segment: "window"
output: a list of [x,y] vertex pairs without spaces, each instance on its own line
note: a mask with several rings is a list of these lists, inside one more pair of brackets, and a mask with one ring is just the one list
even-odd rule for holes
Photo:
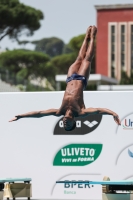
[[111,77],[115,78],[115,27],[113,24],[111,27],[111,56],[110,54],[111,58]]
[[124,70],[125,72],[125,25],[121,25],[121,28],[120,32],[121,36],[120,34],[121,40],[120,39],[121,42],[121,66],[122,72]]
[[133,25],[131,25],[131,71],[133,71]]

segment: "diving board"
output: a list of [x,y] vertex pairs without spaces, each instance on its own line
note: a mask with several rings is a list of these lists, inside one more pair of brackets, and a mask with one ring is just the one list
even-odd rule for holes
[[115,181],[69,181],[65,180],[67,181],[56,181],[57,184],[62,184],[60,183],[67,184],[83,184],[98,185],[133,185],[133,180],[128,181],[130,180]]
[[0,183],[4,183],[9,182],[9,183],[16,182],[30,182],[33,180],[30,178],[7,178],[3,179],[0,179]]

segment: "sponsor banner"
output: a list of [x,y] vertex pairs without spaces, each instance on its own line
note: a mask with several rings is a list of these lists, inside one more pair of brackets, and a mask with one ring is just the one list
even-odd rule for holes
[[[122,165],[122,163],[126,165],[131,166],[133,163],[133,144],[131,144],[127,146],[122,149],[121,150],[118,155],[116,161],[116,165]],[[123,160],[126,160],[126,163],[123,163]]]
[[70,144],[60,149],[57,153],[54,159],[53,164],[55,166],[84,166],[90,164],[96,160],[99,156],[102,150],[102,144]]
[[124,118],[122,121],[122,126],[124,130],[128,130],[133,132],[133,113],[131,114],[130,114],[125,117]]
[[[102,197],[102,186],[100,185],[95,185],[83,184],[72,183],[62,184],[58,183],[60,184],[55,184],[52,191],[52,196],[56,197],[55,198],[59,196],[60,193],[60,198],[69,199],[69,198],[74,199],[79,199],[80,197],[82,200],[84,195],[85,197],[86,195],[87,199],[101,199]],[[63,176],[65,177],[59,180],[62,181],[70,180],[73,181],[77,180],[81,181],[85,180],[89,181],[90,180],[101,180],[102,178],[103,177],[99,174],[73,174],[69,175]]]
[[[128,148],[128,153],[129,157],[133,158],[133,150],[132,151],[129,149]],[[131,148],[133,149],[133,147]]]

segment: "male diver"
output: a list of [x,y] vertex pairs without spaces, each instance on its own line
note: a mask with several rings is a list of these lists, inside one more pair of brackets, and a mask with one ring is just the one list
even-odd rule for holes
[[81,116],[79,117],[84,117],[88,115],[94,114],[111,115],[113,116],[115,122],[119,125],[121,125],[121,123],[118,115],[114,112],[108,109],[104,108],[85,108],[85,106],[83,98],[83,90],[86,88],[91,68],[91,64],[94,54],[94,42],[97,32],[97,28],[94,26],[90,26],[87,30],[84,40],[76,60],[75,61],[70,67],[68,71],[67,80],[66,79],[67,84],[61,106],[59,109],[52,109],[41,111],[37,111],[29,112],[25,114],[16,115],[10,122],[18,120],[22,118],[28,118],[32,117],[37,118],[51,115],[56,116],[60,116],[64,115],[63,120],[64,127],[66,131],[72,131],[76,126],[75,118]]

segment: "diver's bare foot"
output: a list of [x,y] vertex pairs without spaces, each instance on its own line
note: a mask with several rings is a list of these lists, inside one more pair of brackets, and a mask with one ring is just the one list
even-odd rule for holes
[[94,26],[92,26],[90,36],[91,38],[95,38],[95,37],[97,33],[97,28]]
[[86,32],[86,39],[88,39],[89,41],[90,38],[92,26],[89,26]]

